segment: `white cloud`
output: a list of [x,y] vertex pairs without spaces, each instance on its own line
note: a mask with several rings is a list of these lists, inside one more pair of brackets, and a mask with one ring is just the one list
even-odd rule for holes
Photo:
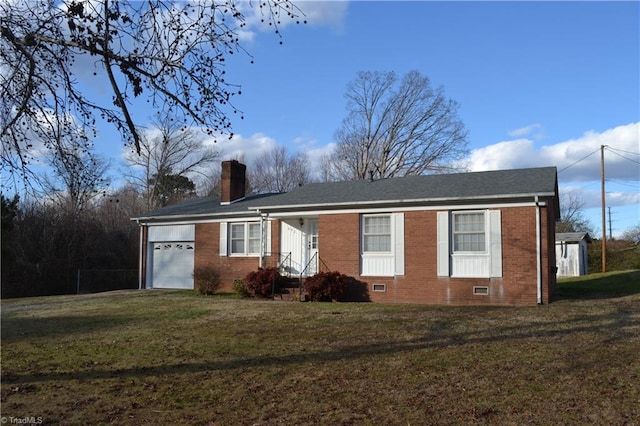
[[236,133],[230,140],[228,137],[210,138],[204,142],[207,145],[213,145],[220,154],[220,161],[235,159],[241,160],[246,164],[250,165],[263,153],[272,149],[278,145],[275,139],[269,137],[261,133],[256,133],[248,137],[244,137]]
[[534,132],[541,129],[543,127],[539,124],[537,123],[516,129],[513,130],[508,133],[510,137],[521,137],[529,135]]
[[616,191],[606,192],[606,197],[608,204],[613,205],[627,205],[636,204],[640,203],[640,192],[633,193]]
[[[277,23],[279,30],[296,23],[302,25],[306,20],[306,25],[317,27],[321,26],[328,27],[338,33],[343,32],[348,5],[348,1],[329,1],[299,0],[292,3],[299,9],[292,12],[297,16],[292,18],[286,15],[286,11],[279,11],[279,17],[273,18]],[[272,18],[270,14],[277,9],[269,9],[258,6],[254,3],[246,1],[237,4],[239,10],[243,13],[245,26],[237,31],[238,35],[243,42],[252,42],[255,38],[256,32],[274,31],[273,25],[268,25]]]
[[309,161],[310,169],[310,173],[313,178],[317,179],[321,179],[322,174],[321,169],[322,164],[326,161],[326,157],[330,155],[335,148],[336,144],[332,142],[326,145],[309,149],[303,152],[305,152]]
[[301,0],[294,2],[304,14],[309,25],[314,26],[327,26],[339,33],[344,31],[345,20],[348,7],[348,1],[319,1]]
[[[561,196],[566,196],[571,195],[584,203],[584,209],[601,208],[601,191],[599,182],[592,185],[582,186],[577,186],[569,184],[561,184],[559,190]],[[618,190],[612,190],[606,189],[605,199],[607,206],[628,206],[640,203],[640,192],[626,192]]]
[[526,139],[516,139],[516,140],[500,142],[481,148],[473,150],[472,151],[468,160],[468,166],[471,171],[482,171],[531,167],[540,165],[539,153],[535,151],[533,141]]
[[575,139],[536,148],[532,140],[525,138],[501,142],[481,148],[472,151],[468,161],[470,170],[475,171],[545,166],[556,166],[560,174],[560,179],[569,182],[586,182],[600,179],[600,147],[606,144],[605,157],[605,175],[607,179],[626,180],[640,180],[640,154],[640,122],[620,126],[600,132],[590,131]]

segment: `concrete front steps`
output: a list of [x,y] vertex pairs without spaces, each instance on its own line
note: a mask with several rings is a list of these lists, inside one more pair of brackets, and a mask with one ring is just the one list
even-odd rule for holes
[[285,283],[281,285],[280,293],[274,295],[274,300],[289,301],[306,301],[306,295],[302,287],[301,282],[299,278],[289,278]]

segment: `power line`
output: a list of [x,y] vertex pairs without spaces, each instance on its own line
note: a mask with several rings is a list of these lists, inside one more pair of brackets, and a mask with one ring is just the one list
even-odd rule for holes
[[600,151],[602,149],[599,147],[594,151],[582,158],[573,163],[566,167],[558,171],[558,173],[560,173],[577,164],[581,162],[589,157],[594,154]]
[[636,189],[640,189],[640,183],[636,183],[634,184],[626,182],[621,180],[607,179],[607,182],[614,183],[618,185],[621,185],[630,187]]
[[[612,148],[608,145],[604,145],[605,149],[622,158],[640,165],[640,161],[635,160],[627,157],[618,152],[622,152],[627,154],[636,155],[640,156],[640,153],[633,152],[619,149]],[[601,148],[597,148],[597,149],[578,160],[567,166],[558,171],[558,174],[572,167],[588,158],[594,154],[601,150]]]
[[640,153],[636,152],[628,151],[611,147],[610,146],[606,146],[607,149],[611,151],[616,151],[623,152],[629,154],[640,156]]
[[635,160],[624,156],[612,150],[608,150],[612,153],[622,158],[640,165],[640,161]]

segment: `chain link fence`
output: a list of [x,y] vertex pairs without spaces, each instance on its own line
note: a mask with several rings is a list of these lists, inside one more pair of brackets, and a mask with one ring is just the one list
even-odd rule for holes
[[88,270],[78,269],[77,274],[77,284],[76,289],[77,294],[82,294],[103,292],[116,290],[131,289],[139,289],[138,273],[137,269],[130,270],[120,269],[94,269]]

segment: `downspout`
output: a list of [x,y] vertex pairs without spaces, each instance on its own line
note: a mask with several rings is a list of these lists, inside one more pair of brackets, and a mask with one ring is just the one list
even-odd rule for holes
[[265,233],[264,218],[259,209],[257,209],[257,214],[259,215],[260,219],[260,245],[259,264],[258,266],[261,270],[263,267],[265,252],[265,243],[266,245]]
[[140,224],[139,220],[135,220],[138,224],[139,228],[139,275],[138,273],[139,288],[137,289],[141,290],[142,288],[143,274],[143,243],[144,225]]
[[542,273],[541,269],[542,265],[541,230],[540,228],[541,224],[541,218],[539,198],[536,194],[535,198],[536,212],[536,261],[537,265],[536,269],[537,279],[537,304],[543,304],[542,285]]

